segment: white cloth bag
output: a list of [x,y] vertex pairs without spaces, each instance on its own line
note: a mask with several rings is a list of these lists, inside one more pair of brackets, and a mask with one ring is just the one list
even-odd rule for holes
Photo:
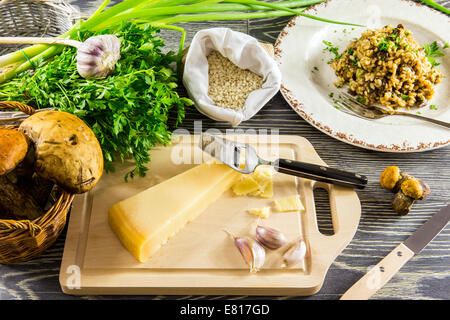
[[[234,31],[228,28],[213,28],[202,30],[196,33],[191,43],[185,62],[183,77],[183,83],[190,97],[194,102],[197,109],[203,114],[215,120],[229,122],[232,126],[236,126],[252,117],[279,91],[281,84],[281,73],[275,61],[262,47],[255,38],[243,33]],[[235,110],[218,107],[208,95],[208,67],[207,56],[215,49],[240,68],[249,70],[263,78],[263,83],[262,88],[251,92],[248,97],[242,110]]]

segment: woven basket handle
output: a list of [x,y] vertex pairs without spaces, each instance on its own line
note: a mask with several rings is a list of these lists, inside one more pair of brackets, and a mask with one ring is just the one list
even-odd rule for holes
[[18,230],[29,231],[32,236],[34,237],[38,235],[42,230],[42,228],[38,225],[29,220],[0,220],[0,230],[8,230],[13,231]]
[[0,109],[20,109],[18,110],[28,115],[32,115],[33,114],[36,112],[35,109],[25,104],[19,102],[11,101],[0,101]]

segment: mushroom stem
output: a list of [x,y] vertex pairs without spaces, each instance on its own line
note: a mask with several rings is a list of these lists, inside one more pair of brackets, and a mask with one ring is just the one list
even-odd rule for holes
[[401,191],[400,191],[395,194],[395,195],[392,201],[392,207],[397,214],[402,215],[407,215],[410,211],[415,200],[412,198],[406,195]]
[[35,201],[31,195],[26,192],[9,181],[9,179],[5,176],[0,176],[0,206],[8,215],[12,215],[17,218],[22,219],[26,219],[33,220],[41,216],[44,212]]

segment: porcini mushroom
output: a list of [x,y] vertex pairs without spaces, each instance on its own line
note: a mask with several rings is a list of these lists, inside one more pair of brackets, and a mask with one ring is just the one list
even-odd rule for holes
[[422,180],[403,172],[396,166],[390,166],[385,168],[380,176],[380,183],[382,187],[395,193],[396,193],[392,202],[392,206],[395,212],[401,215],[405,215],[408,214],[415,200],[422,200],[426,198],[430,192],[429,186]]
[[385,168],[380,176],[380,183],[382,187],[388,190],[390,190],[394,189],[394,188],[401,177],[400,173],[400,169],[396,166],[390,166]]
[[430,189],[428,185],[423,181],[419,179],[413,177],[409,179],[407,179],[403,182],[402,182],[400,187],[402,192],[406,195],[416,200],[422,200],[430,193]]
[[35,168],[37,174],[42,177],[52,181],[60,187],[70,193],[83,193],[88,191],[93,188],[102,175],[103,169],[103,157],[100,145],[93,132],[81,119],[74,115],[69,113],[58,111],[43,111],[34,114],[22,122],[19,128],[34,144],[36,157]]
[[29,144],[24,134],[15,130],[5,129],[0,129],[0,208],[7,217],[24,218],[32,220],[43,214],[43,211],[35,201],[31,195],[11,182],[7,175],[15,169],[25,158],[27,154]]

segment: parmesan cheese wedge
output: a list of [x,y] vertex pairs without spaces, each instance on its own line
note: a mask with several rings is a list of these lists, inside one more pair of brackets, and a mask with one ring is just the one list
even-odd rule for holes
[[189,222],[193,220],[235,183],[240,174],[236,171],[223,164],[215,163],[205,163],[186,171],[110,207],[108,216],[110,226],[122,243],[140,262],[144,262],[152,256],[163,245]]
[[274,205],[277,211],[282,212],[293,211],[297,211],[304,210],[304,207],[300,199],[299,195],[293,195],[295,196],[290,196],[282,198],[277,199],[274,201]]

